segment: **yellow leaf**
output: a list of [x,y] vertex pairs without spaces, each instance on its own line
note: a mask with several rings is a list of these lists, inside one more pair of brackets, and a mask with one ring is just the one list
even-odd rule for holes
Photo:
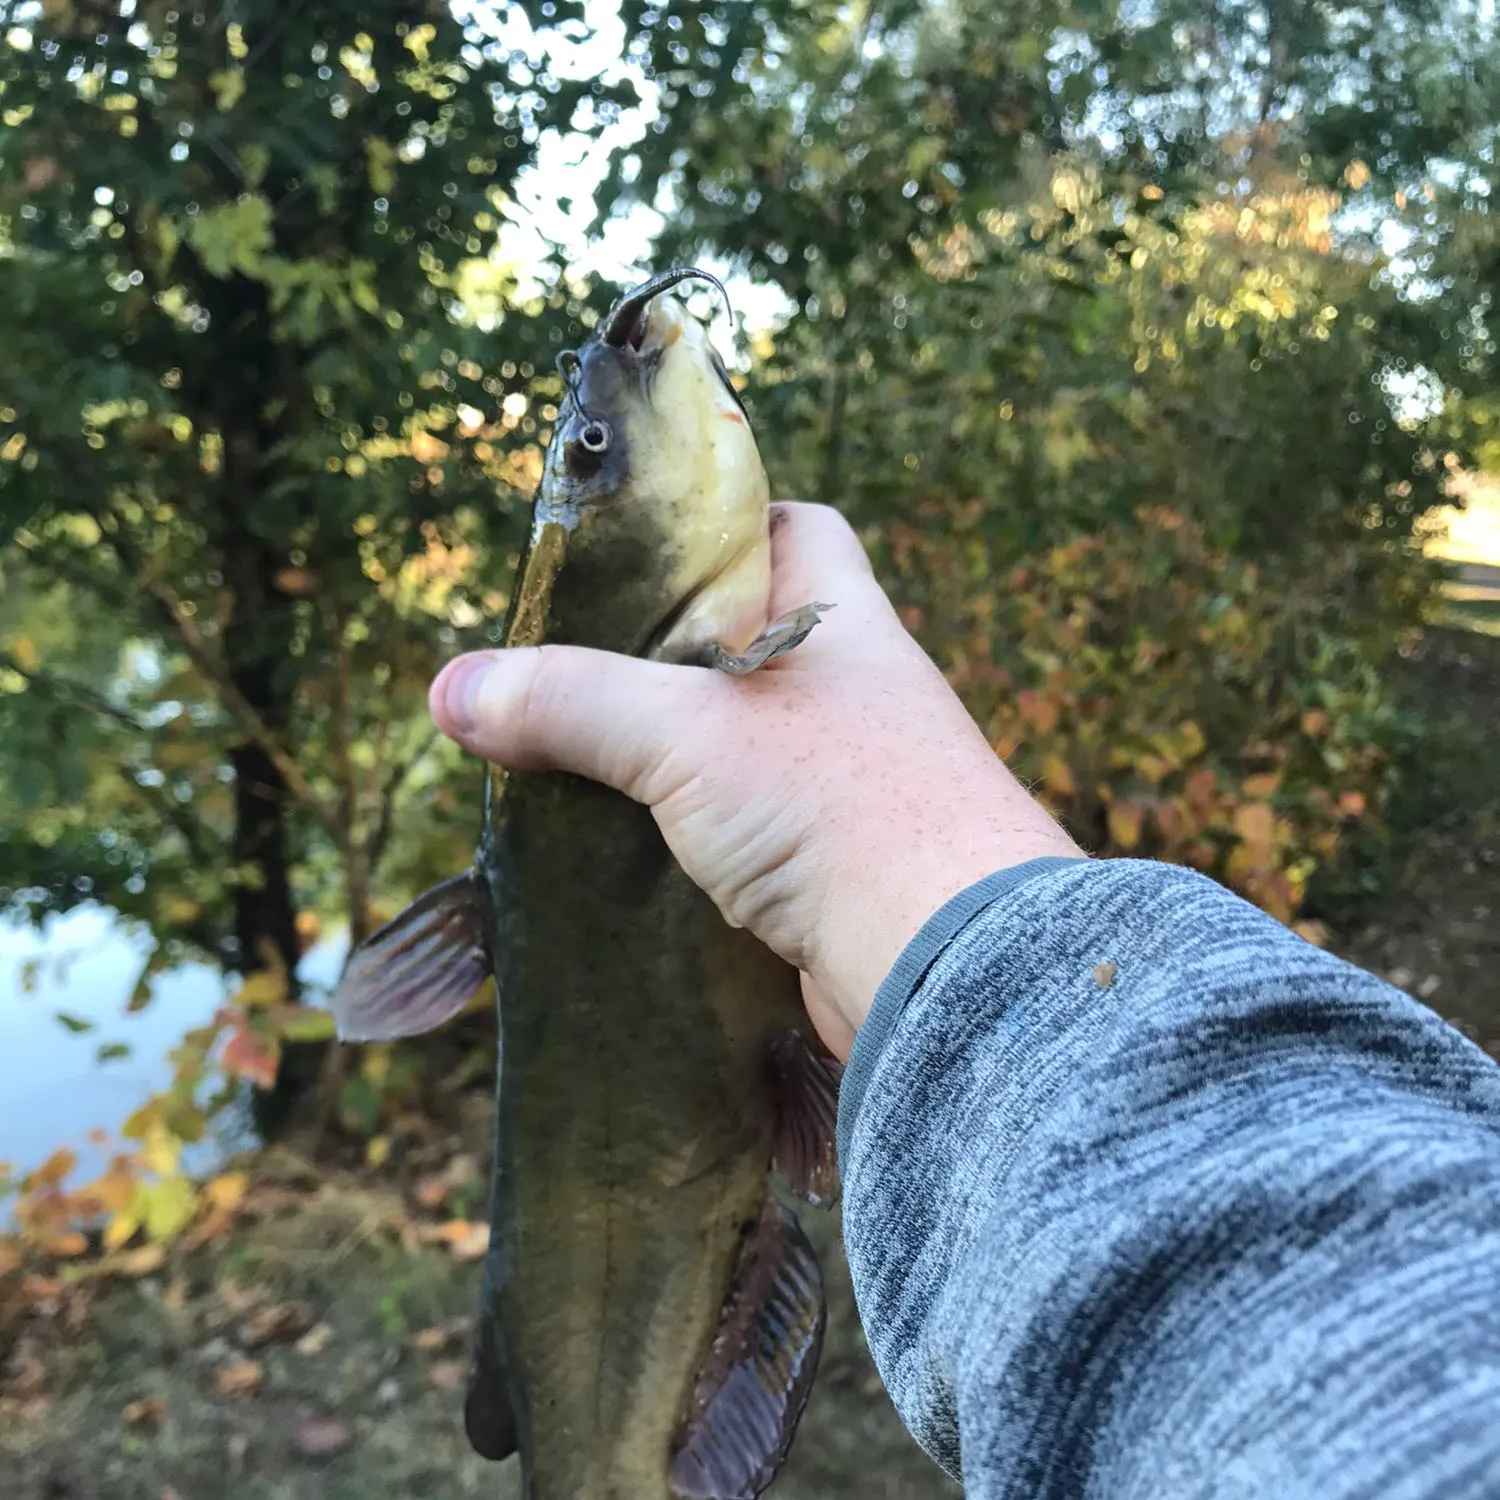
[[102,1240],[105,1250],[116,1250],[128,1243],[140,1227],[140,1219],[135,1211],[125,1211],[116,1214],[110,1219],[103,1233]]
[[1189,720],[1180,725],[1178,731],[1181,758],[1184,763],[1195,758],[1206,748],[1206,739],[1200,727],[1193,721]]
[[243,1200],[248,1189],[249,1179],[247,1173],[234,1171],[222,1174],[208,1181],[204,1186],[204,1195],[214,1207],[229,1210],[237,1208]]
[[11,638],[8,644],[9,653],[18,667],[24,672],[34,672],[40,663],[39,653],[32,639],[27,635],[22,634]]
[[1109,809],[1108,826],[1112,842],[1122,850],[1130,850],[1136,847],[1140,840],[1142,821],[1141,809],[1127,804],[1116,804]]
[[148,1132],[143,1144],[142,1159],[149,1170],[161,1176],[170,1176],[176,1172],[180,1156],[180,1143],[164,1125],[156,1123]]
[[234,997],[232,1003],[245,1008],[267,1007],[283,1003],[286,998],[287,988],[285,974],[267,969],[251,974]]
[[374,1166],[381,1166],[390,1158],[391,1144],[389,1137],[385,1135],[379,1135],[369,1141],[366,1148],[367,1161]]
[[163,1241],[172,1239],[189,1223],[197,1209],[197,1194],[192,1183],[184,1177],[172,1177],[143,1189],[146,1231],[152,1240]]
[[128,1139],[143,1140],[160,1121],[161,1113],[161,1102],[152,1098],[127,1117],[121,1128],[121,1135]]
[[1260,774],[1246,778],[1242,784],[1242,791],[1247,798],[1259,801],[1269,799],[1280,787],[1281,775],[1278,771]]
[[218,109],[223,113],[233,109],[245,93],[246,83],[244,70],[238,66],[229,69],[212,73],[209,78],[209,84],[215,95]]
[[1045,758],[1042,767],[1042,781],[1047,790],[1060,797],[1071,797],[1076,793],[1076,787],[1071,770],[1068,765],[1060,756],[1051,755]]

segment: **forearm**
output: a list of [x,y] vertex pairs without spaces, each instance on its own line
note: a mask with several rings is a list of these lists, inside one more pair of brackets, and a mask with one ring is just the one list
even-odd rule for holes
[[1087,1496],[1480,1496],[1500,1484],[1500,1321],[1493,1295],[1500,1269],[1500,1069],[1413,1000],[1306,944],[1201,876],[1142,862],[1086,862],[1051,867],[985,906],[944,943],[927,930],[888,979],[852,1055],[840,1120],[846,1239],[869,1344],[907,1425],[976,1499]]

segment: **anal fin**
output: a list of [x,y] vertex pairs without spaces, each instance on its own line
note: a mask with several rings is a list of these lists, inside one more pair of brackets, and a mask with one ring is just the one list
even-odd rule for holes
[[838,1101],[843,1066],[813,1038],[796,1028],[782,1034],[772,1045],[771,1060],[777,1097],[773,1129],[773,1161],[796,1195],[815,1207],[830,1207],[839,1200],[840,1186],[836,1139]]
[[489,974],[473,872],[466,871],[430,889],[372,935],[352,954],[330,1003],[340,1038],[351,1041],[385,1041],[428,1033],[464,1009]]
[[814,1254],[793,1214],[772,1197],[743,1247],[737,1272],[710,1352],[697,1380],[686,1419],[675,1446],[670,1472],[671,1489],[682,1500],[753,1500],[771,1481],[785,1459],[812,1386],[826,1322],[821,1272]]

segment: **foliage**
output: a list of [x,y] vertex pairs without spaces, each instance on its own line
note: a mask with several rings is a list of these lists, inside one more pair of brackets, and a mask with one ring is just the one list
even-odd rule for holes
[[[294,8],[251,3],[204,13],[149,5],[0,6],[11,26],[0,59],[0,291],[8,306],[6,367],[0,379],[0,556],[10,617],[0,638],[0,887],[37,915],[91,897],[148,920],[165,943],[189,945],[244,971],[268,962],[295,971],[297,910],[321,907],[366,930],[393,838],[403,845],[396,885],[452,860],[464,821],[443,783],[455,760],[422,720],[425,686],[440,655],[504,604],[477,580],[505,559],[512,497],[536,472],[532,380],[569,318],[564,295],[531,295],[513,329],[508,306],[518,284],[502,245],[511,184],[550,122],[567,123],[585,99],[594,121],[608,120],[620,91],[552,76],[540,41],[515,50],[439,5]],[[465,299],[487,303],[504,345],[455,320]],[[535,25],[577,19],[571,4],[518,7]]]
[[[654,263],[713,256],[780,290],[788,315],[749,341],[749,400],[776,489],[838,502],[862,527],[886,582],[999,750],[1093,849],[1183,859],[1304,928],[1316,876],[1379,827],[1413,729],[1393,708],[1382,668],[1424,622],[1435,577],[1421,544],[1457,468],[1495,458],[1493,174],[1499,49],[1480,9],[1395,0],[1340,6],[912,3],[621,0],[625,54],[657,96],[653,125],[608,163],[595,224],[648,205],[661,216]],[[92,897],[149,924],[159,943],[150,972],[197,951],[246,976],[237,1000],[179,1050],[177,1082],[134,1120],[107,1222],[146,1238],[184,1225],[144,1207],[238,1080],[281,1085],[320,1024],[297,989],[297,958],[325,925],[368,926],[468,857],[475,789],[423,711],[437,660],[493,628],[558,389],[551,357],[589,323],[612,289],[512,255],[519,179],[552,131],[597,140],[632,93],[621,69],[583,79],[554,61],[577,4],[517,2],[498,19],[438,5],[292,8],[252,0],[214,12],[65,0],[36,9],[0,3],[0,290],[10,314],[0,409],[0,893],[37,915]],[[421,1101],[422,1048],[365,1048],[354,1068],[323,1071],[323,1109],[381,1158],[395,1120]],[[25,1189],[32,1238],[72,1234],[54,1163]]]

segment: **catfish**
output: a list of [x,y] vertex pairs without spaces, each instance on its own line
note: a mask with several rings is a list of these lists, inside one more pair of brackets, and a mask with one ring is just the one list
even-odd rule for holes
[[[424,1034],[464,1009],[492,974],[499,1030],[490,1231],[464,1416],[469,1443],[488,1459],[519,1453],[529,1500],[751,1500],[769,1485],[786,1456],[813,1382],[826,1320],[820,1268],[796,1218],[772,1188],[777,1176],[805,1203],[829,1206],[839,1194],[834,1132],[841,1069],[810,1028],[796,971],[744,930],[733,928],[675,862],[648,810],[611,789],[565,773],[487,771],[481,840],[473,866],[421,896],[353,953],[331,1003],[341,1038],[378,1041]],[[503,633],[506,646],[571,643],[739,676],[762,669],[805,639],[829,605],[813,602],[770,622],[770,491],[746,411],[705,328],[669,290],[688,278],[720,283],[695,267],[660,273],[623,297],[582,347],[559,356],[564,389]]]

